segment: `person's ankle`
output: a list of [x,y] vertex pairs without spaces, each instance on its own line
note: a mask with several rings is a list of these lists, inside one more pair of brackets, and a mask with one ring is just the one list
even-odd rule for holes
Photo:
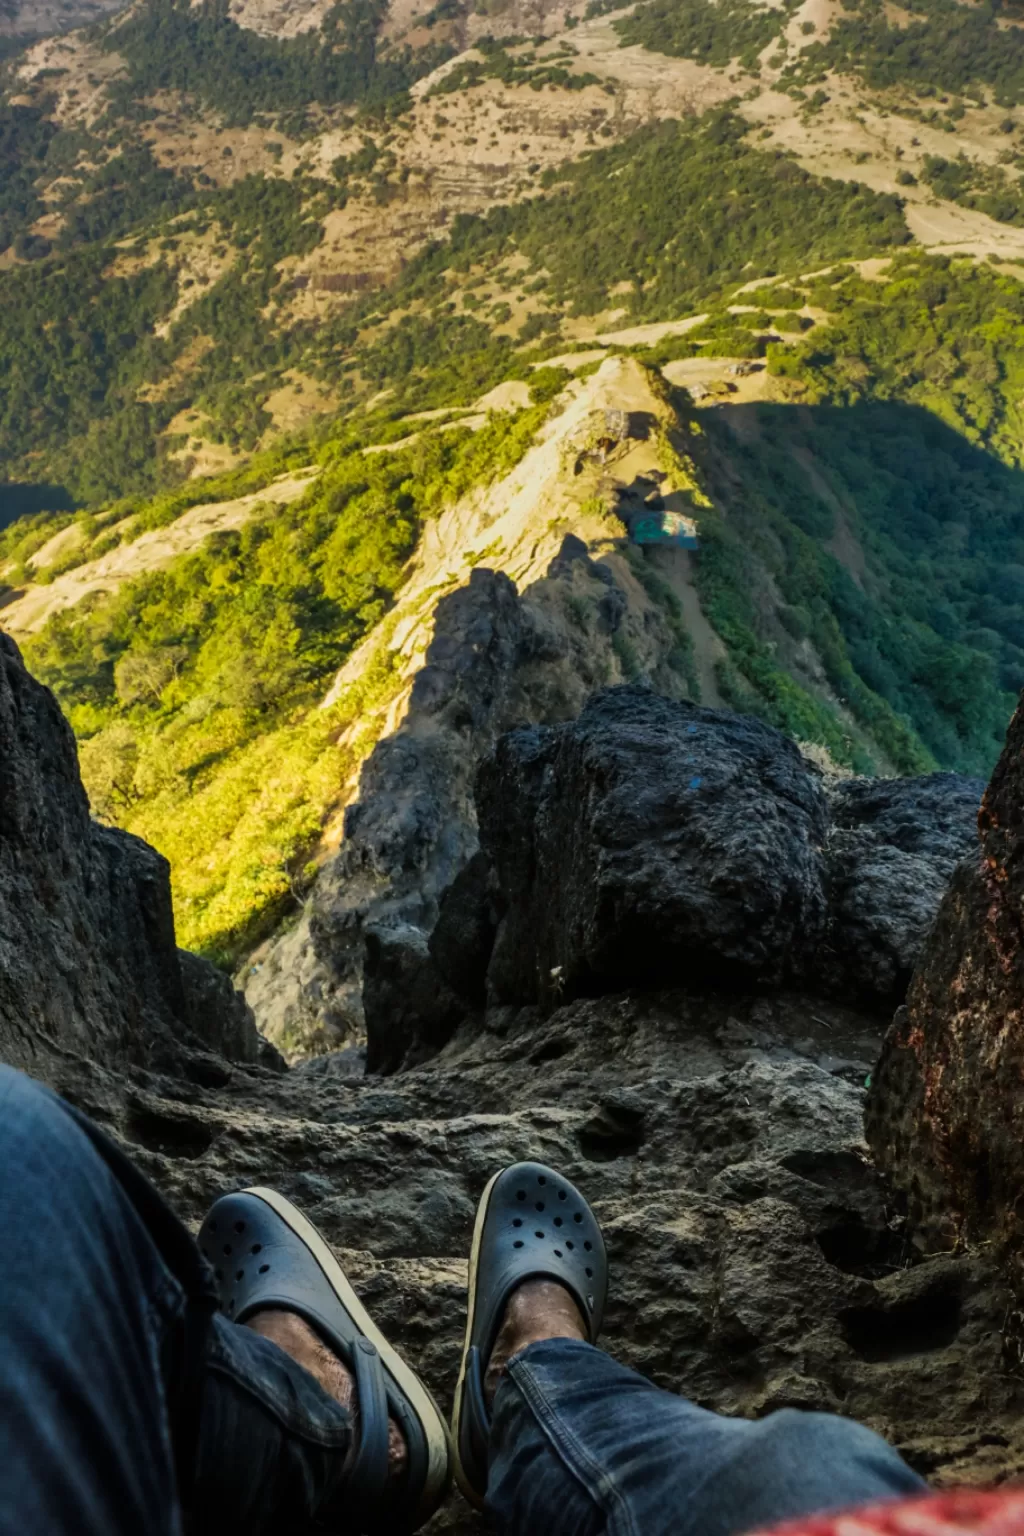
[[484,1390],[488,1404],[492,1403],[502,1374],[510,1360],[533,1343],[558,1338],[586,1341],[588,1337],[587,1329],[576,1302],[565,1288],[556,1282],[544,1279],[525,1281],[510,1297],[485,1371]]
[[[254,1313],[244,1324],[274,1343],[312,1375],[325,1392],[348,1410],[357,1422],[358,1401],[353,1374],[300,1315],[282,1309],[270,1308]],[[399,1478],[406,1470],[408,1454],[406,1442],[396,1423],[389,1417],[389,1476]]]

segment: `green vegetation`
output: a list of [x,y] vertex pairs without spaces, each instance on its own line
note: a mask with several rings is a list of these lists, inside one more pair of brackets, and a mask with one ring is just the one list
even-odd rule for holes
[[174,283],[163,266],[116,279],[107,273],[108,254],[103,248],[86,250],[4,273],[0,325],[0,463],[30,467],[38,477],[66,483],[82,500],[99,501],[120,493],[126,481],[155,484],[154,439],[160,425],[158,410],[137,400],[137,389],[153,360],[153,344],[145,335],[173,301]]
[[17,35],[0,37],[0,63],[7,59],[15,56],[30,45],[35,39],[26,33]]
[[[57,130],[47,116],[45,107],[12,106],[0,103],[0,250],[5,250],[19,235],[24,241],[27,228],[43,211],[35,183],[43,168],[48,149]],[[47,254],[22,246],[18,255]]]
[[954,161],[930,155],[925,158],[921,176],[938,196],[978,210],[999,221],[1019,225],[1024,224],[1024,190],[1017,178],[1011,178],[1000,168],[971,161],[962,155]]
[[468,60],[456,66],[431,89],[430,96],[454,93],[481,84],[485,79],[496,78],[508,85],[528,84],[534,91],[549,86],[579,91],[588,85],[602,85],[602,78],[590,72],[573,73],[556,60],[546,58],[538,60],[513,56],[504,44],[486,36],[474,45],[483,55],[482,60]]
[[[115,275],[124,257],[110,245],[94,244],[4,274],[5,305],[0,308],[0,348],[6,365],[0,379],[0,461],[12,472],[65,485],[77,499],[95,506],[130,492],[151,492],[173,475],[157,439],[183,405],[195,403],[208,419],[207,434],[235,448],[254,449],[270,420],[261,404],[295,356],[295,343],[267,323],[265,310],[281,280],[276,264],[286,255],[311,249],[322,236],[316,212],[323,212],[323,184],[299,178],[288,182],[250,175],[223,192],[207,194],[191,216],[194,231],[217,228],[239,252],[234,264],[160,341],[152,332],[172,307],[177,290],[172,267],[165,259],[126,275]],[[187,375],[175,375],[174,360],[198,341],[207,346]],[[140,397],[146,384],[161,386],[158,401]]]
[[[504,475],[519,460],[548,411],[542,404],[513,416],[496,416],[479,433],[427,431],[410,448],[367,456],[361,451],[380,421],[335,437],[320,450],[322,473],[305,497],[285,508],[267,507],[238,531],[212,535],[200,549],[94,603],[61,612],[25,648],[30,665],[57,693],[83,745],[83,771],[95,808],[157,844],[173,862],[179,940],[226,962],[238,957],[293,899],[307,856],[355,761],[331,744],[391,682],[390,662],[384,651],[364,672],[360,686],[327,715],[318,707],[328,681],[356,644],[384,617],[403,576],[423,519],[470,488]],[[0,554],[25,554],[11,528],[1,537]],[[169,509],[159,505],[141,519],[159,525]]]
[[[504,377],[528,377],[530,363],[557,349],[562,314],[600,311],[614,286],[628,281],[630,311],[642,319],[676,315],[754,270],[874,252],[908,240],[898,201],[853,185],[810,178],[788,158],[751,148],[741,120],[721,111],[694,124],[660,124],[550,175],[545,196],[454,222],[451,241],[421,254],[385,293],[366,298],[318,328],[281,329],[272,314],[285,289],[278,263],[319,243],[323,215],[361,179],[387,181],[388,154],[369,140],[335,167],[335,186],[312,178],[246,177],[224,191],[193,193],[144,149],[124,150],[89,175],[86,200],[72,209],[64,239],[72,248],[4,275],[8,302],[0,318],[5,374],[0,381],[0,460],[11,478],[64,485],[76,500],[95,506],[129,493],[151,493],[180,473],[161,434],[184,405],[199,410],[203,435],[240,453],[255,449],[271,424],[264,404],[290,367],[312,369],[345,394],[393,388],[393,410],[465,405]],[[517,339],[495,335],[493,323],[457,309],[453,297],[475,262],[494,268],[517,253],[527,255],[549,308],[530,317]],[[175,301],[178,242],[206,231],[238,255],[161,340],[153,332]],[[157,261],[133,272],[110,240],[154,221],[165,231]],[[745,355],[764,349],[732,321],[709,345]],[[151,14],[147,7],[122,24],[128,28]],[[199,9],[187,16],[188,26],[206,24]]]
[[358,104],[378,110],[405,93],[410,85],[449,56],[451,49],[433,48],[381,57],[376,38],[387,7],[382,0],[339,0],[328,13],[322,28],[291,39],[268,38],[239,26],[229,15],[227,0],[205,0],[195,8],[186,0],[151,0],[107,32],[107,45],[127,59],[131,77],[114,92],[114,110],[128,111],[132,101],[164,89],[181,90],[222,114],[228,124],[245,125],[259,115],[294,113],[315,105]]
[[474,263],[492,264],[516,251],[528,257],[534,270],[547,272],[547,299],[578,314],[598,312],[609,303],[609,289],[624,282],[633,285],[625,300],[634,316],[652,319],[674,316],[742,278],[803,261],[823,263],[838,256],[868,255],[909,241],[899,200],[854,184],[811,177],[785,155],[756,150],[747,143],[748,128],[736,115],[721,110],[689,123],[667,122],[643,129],[616,146],[598,150],[546,177],[548,195],[491,211],[486,217],[461,216],[453,222],[450,243],[431,249],[415,262],[393,292],[395,302],[437,301],[439,281],[446,273],[452,286]]
[[[771,369],[796,383],[812,409],[807,440],[824,476],[850,517],[875,577],[861,587],[834,561],[819,596],[838,624],[858,678],[905,717],[941,764],[987,771],[994,761],[1014,699],[1024,682],[1024,441],[1019,401],[1024,387],[1024,292],[1018,282],[971,263],[904,258],[894,261],[888,284],[866,283],[848,273],[828,289],[833,323],[796,348],[769,352]],[[795,589],[788,598],[800,624],[814,607]],[[772,430],[777,436],[788,413],[774,412]]]
[[811,289],[810,299],[831,311],[832,323],[794,348],[770,350],[770,366],[775,373],[800,381],[809,402],[853,405],[870,399],[895,400],[921,405],[973,443],[987,448],[1007,465],[1024,466],[1024,426],[1019,403],[1024,390],[1024,289],[1016,279],[972,262],[908,256],[894,260],[887,283],[862,281],[851,272],[838,270]]
[[827,42],[811,44],[787,73],[792,80],[811,81],[828,68],[860,74],[871,88],[905,87],[927,97],[939,92],[969,93],[989,86],[997,103],[1008,106],[1024,102],[1024,33],[1018,28],[999,29],[999,17],[1016,13],[996,0],[967,8],[953,0],[909,0],[904,8],[916,17],[906,27],[888,22],[883,0],[846,0],[843,13],[833,22]]
[[126,148],[111,158],[98,170],[80,180],[76,191],[83,200],[77,201],[68,210],[60,241],[62,247],[105,241],[119,236],[137,224],[177,213],[195,201],[195,194],[190,183],[169,170],[159,167],[147,145],[137,144]]
[[722,67],[737,57],[745,68],[756,69],[759,55],[766,46],[781,35],[795,6],[794,0],[788,0],[777,10],[745,0],[689,0],[682,6],[675,0],[647,0],[629,16],[614,23],[625,45],[639,44],[651,51],[697,59],[702,63]]

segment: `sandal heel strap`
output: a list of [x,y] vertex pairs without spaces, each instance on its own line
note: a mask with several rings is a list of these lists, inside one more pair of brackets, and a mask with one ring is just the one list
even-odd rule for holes
[[483,1384],[483,1371],[479,1348],[473,1345],[468,1354],[464,1385],[468,1410],[469,1446],[473,1460],[482,1474],[482,1482],[486,1484],[491,1417],[485,1398]]
[[356,1505],[367,1510],[379,1502],[387,1487],[389,1448],[388,1412],[382,1365],[378,1351],[369,1340],[359,1337],[352,1346],[352,1366],[355,1379],[358,1409],[357,1422],[359,1438],[358,1449],[349,1470],[346,1486],[349,1496]]

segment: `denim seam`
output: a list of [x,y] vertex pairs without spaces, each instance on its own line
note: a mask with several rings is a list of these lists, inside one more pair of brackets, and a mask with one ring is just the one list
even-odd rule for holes
[[347,1449],[351,1439],[353,1428],[351,1415],[339,1402],[333,1405],[345,1418],[333,1431],[325,1431],[300,1410],[296,1411],[294,1404],[286,1405],[270,1385],[263,1380],[256,1387],[251,1380],[245,1378],[225,1360],[207,1356],[207,1368],[227,1378],[248,1397],[272,1414],[286,1433],[311,1441],[324,1449],[332,1450]]
[[611,1529],[625,1536],[638,1536],[629,1507],[613,1478],[595,1462],[549,1401],[531,1369],[521,1358],[514,1358],[507,1363],[506,1371],[530,1408],[557,1455],[583,1488],[586,1494],[611,1523]]

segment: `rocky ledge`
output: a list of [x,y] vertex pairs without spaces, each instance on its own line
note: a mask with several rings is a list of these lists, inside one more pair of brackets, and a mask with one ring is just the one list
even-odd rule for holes
[[[613,1271],[607,1346],[666,1386],[728,1412],[757,1414],[785,1404],[836,1410],[860,1417],[890,1437],[916,1467],[940,1481],[986,1482],[1022,1472],[1021,1378],[1002,1344],[1010,1293],[991,1246],[922,1249],[863,1139],[863,1102],[884,1033],[958,858],[972,853],[979,785],[944,775],[909,781],[827,783],[784,738],[757,723],[626,688],[596,696],[574,723],[505,734],[484,759],[476,784],[481,847],[444,895],[431,931],[400,924],[367,933],[369,1047],[391,1071],[366,1074],[354,1048],[277,1072],[210,1026],[218,1009],[187,1002],[190,971],[174,950],[164,866],[149,850],[89,823],[66,726],[7,644],[0,674],[0,1041],[4,1054],[49,1079],[118,1136],[192,1223],[226,1186],[269,1181],[301,1203],[335,1245],[381,1321],[449,1399],[456,1370],[474,1201],[496,1164],[527,1156],[557,1163],[590,1194],[607,1233]],[[437,1527],[469,1532],[477,1521],[454,1496]],[[141,890],[118,873],[136,856],[150,881]],[[137,977],[131,1004],[118,996]]]

